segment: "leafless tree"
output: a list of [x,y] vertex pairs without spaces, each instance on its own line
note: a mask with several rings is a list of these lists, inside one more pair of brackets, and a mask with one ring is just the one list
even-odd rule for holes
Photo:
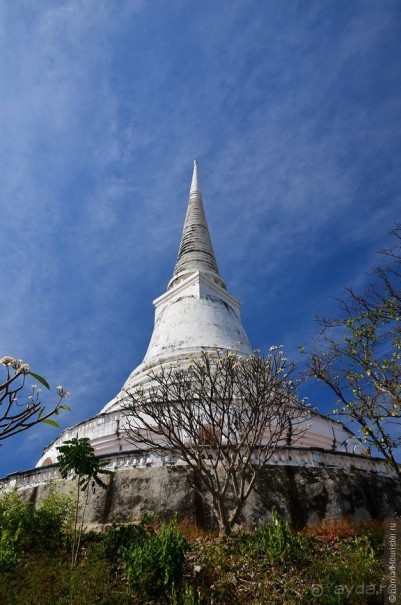
[[281,347],[272,347],[269,355],[265,357],[257,354],[247,357],[231,352],[203,353],[192,359],[188,368],[180,369],[163,366],[149,374],[151,386],[146,390],[139,388],[127,394],[125,409],[127,440],[157,452],[174,455],[181,459],[190,467],[193,487],[211,506],[221,535],[228,535],[236,522],[261,470],[277,448],[288,445],[288,439],[295,443],[308,427],[308,408],[296,398],[295,383],[290,379],[296,367],[285,359]]
[[42,377],[32,372],[28,364],[24,364],[22,360],[18,360],[12,357],[7,356],[0,359],[0,363],[5,369],[5,375],[0,380],[0,441],[22,432],[40,423],[46,423],[57,427],[58,425],[54,418],[62,410],[70,411],[70,408],[62,402],[70,394],[61,387],[57,387],[58,402],[55,406],[48,409],[42,403],[40,394],[42,390],[36,385],[26,386],[27,375],[31,377],[50,391],[50,388],[46,380]]
[[401,224],[391,232],[396,241],[391,248],[380,251],[386,262],[371,271],[368,287],[360,293],[348,287],[346,297],[339,301],[342,311],[338,318],[317,318],[323,327],[316,346],[309,359],[309,373],[328,386],[336,397],[336,414],[346,416],[360,425],[364,441],[378,450],[386,459],[401,480],[401,470],[396,458],[397,450],[401,446],[401,243]]

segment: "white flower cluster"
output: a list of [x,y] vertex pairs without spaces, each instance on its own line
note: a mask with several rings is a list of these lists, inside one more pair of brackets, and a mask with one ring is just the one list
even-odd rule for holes
[[274,350],[279,350],[281,355],[282,353],[283,345],[274,345],[270,347],[269,350],[271,352],[276,351]]
[[60,385],[61,386],[57,386],[56,389],[59,396],[63,399],[69,396],[70,394],[69,392],[64,390],[64,388]]
[[22,359],[18,359],[18,360],[10,356],[6,356],[2,358],[1,357],[0,362],[1,364],[7,367],[11,367],[17,372],[24,373],[28,373],[30,369],[29,365],[28,364],[24,364]]

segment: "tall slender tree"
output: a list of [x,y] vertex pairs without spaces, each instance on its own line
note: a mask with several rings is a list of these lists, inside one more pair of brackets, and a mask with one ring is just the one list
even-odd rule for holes
[[[97,485],[106,490],[107,484],[98,476],[102,474],[111,474],[111,472],[105,469],[103,461],[96,457],[94,448],[92,447],[88,438],[75,438],[65,441],[63,445],[57,447],[59,452],[58,459],[58,465],[62,478],[67,478],[72,475],[76,477],[77,481],[77,491],[72,546],[71,569],[75,566],[77,562],[84,522],[85,514],[89,496],[89,486],[94,492]],[[80,497],[83,491],[86,495],[80,521],[78,521],[79,515]]]

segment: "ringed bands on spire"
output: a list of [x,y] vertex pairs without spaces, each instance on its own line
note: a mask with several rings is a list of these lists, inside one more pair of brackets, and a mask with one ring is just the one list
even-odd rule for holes
[[176,278],[199,271],[214,274],[218,283],[225,288],[225,284],[220,275],[211,240],[203,204],[202,195],[198,171],[198,162],[195,160],[189,196],[189,200],[180,246],[172,280],[170,281],[169,288],[173,287],[177,282]]

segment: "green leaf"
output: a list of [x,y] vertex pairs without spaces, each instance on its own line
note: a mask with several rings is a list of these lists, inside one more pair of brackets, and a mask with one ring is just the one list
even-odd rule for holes
[[50,390],[50,387],[48,383],[44,378],[37,374],[31,371],[29,371],[28,374],[32,376],[37,380],[44,386],[49,390]]
[[51,419],[44,419],[39,422],[46,423],[57,428],[59,428],[59,424],[55,421]]
[[62,409],[68,412],[71,412],[71,408],[67,405],[66,404],[62,404],[57,407],[60,409]]

